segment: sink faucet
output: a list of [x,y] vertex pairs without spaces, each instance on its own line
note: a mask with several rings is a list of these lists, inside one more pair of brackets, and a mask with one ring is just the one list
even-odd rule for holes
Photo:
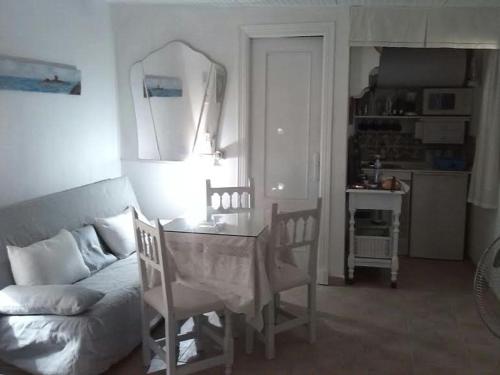
[[378,155],[375,155],[374,170],[375,168],[374,179],[374,183],[379,185],[380,181],[381,174],[380,170],[382,166],[382,164],[380,160],[380,155],[376,154]]

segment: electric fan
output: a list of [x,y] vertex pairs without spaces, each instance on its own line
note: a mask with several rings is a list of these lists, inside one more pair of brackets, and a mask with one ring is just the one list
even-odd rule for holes
[[478,309],[481,318],[488,328],[496,337],[500,338],[500,236],[485,250],[481,257],[476,270],[474,281],[474,289],[475,299]]

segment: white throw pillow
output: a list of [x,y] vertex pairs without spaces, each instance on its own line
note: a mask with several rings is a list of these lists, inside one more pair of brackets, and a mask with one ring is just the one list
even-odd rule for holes
[[0,290],[0,314],[13,315],[77,315],[87,310],[104,297],[104,293],[76,285],[52,285],[26,286],[12,285]]
[[136,251],[136,244],[133,223],[133,218],[131,209],[112,217],[104,218],[96,218],[94,224],[99,234],[106,243],[110,249],[118,258],[123,259],[129,256]]
[[7,251],[14,279],[17,285],[24,285],[71,284],[77,281],[90,276],[90,270],[85,264],[76,242],[74,238],[69,231],[63,229],[55,236],[49,239],[35,243],[27,247],[7,246]]

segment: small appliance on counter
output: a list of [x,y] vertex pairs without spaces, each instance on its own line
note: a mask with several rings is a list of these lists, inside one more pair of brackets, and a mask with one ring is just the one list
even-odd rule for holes
[[423,104],[422,113],[425,115],[451,116],[452,115],[456,116],[461,115],[470,115],[472,112],[472,97],[473,89],[469,88],[425,88],[423,91]]

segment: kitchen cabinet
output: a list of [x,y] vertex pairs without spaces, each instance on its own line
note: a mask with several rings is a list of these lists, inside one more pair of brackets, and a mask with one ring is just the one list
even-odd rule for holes
[[469,173],[463,172],[426,172],[414,171],[412,181],[411,214],[410,256],[435,259],[462,260],[464,255],[464,243],[466,219],[466,199]]
[[465,120],[451,120],[447,119],[429,120],[425,120],[425,119],[416,123],[415,134],[415,138],[420,138],[424,144],[464,144],[466,129],[466,124]]

